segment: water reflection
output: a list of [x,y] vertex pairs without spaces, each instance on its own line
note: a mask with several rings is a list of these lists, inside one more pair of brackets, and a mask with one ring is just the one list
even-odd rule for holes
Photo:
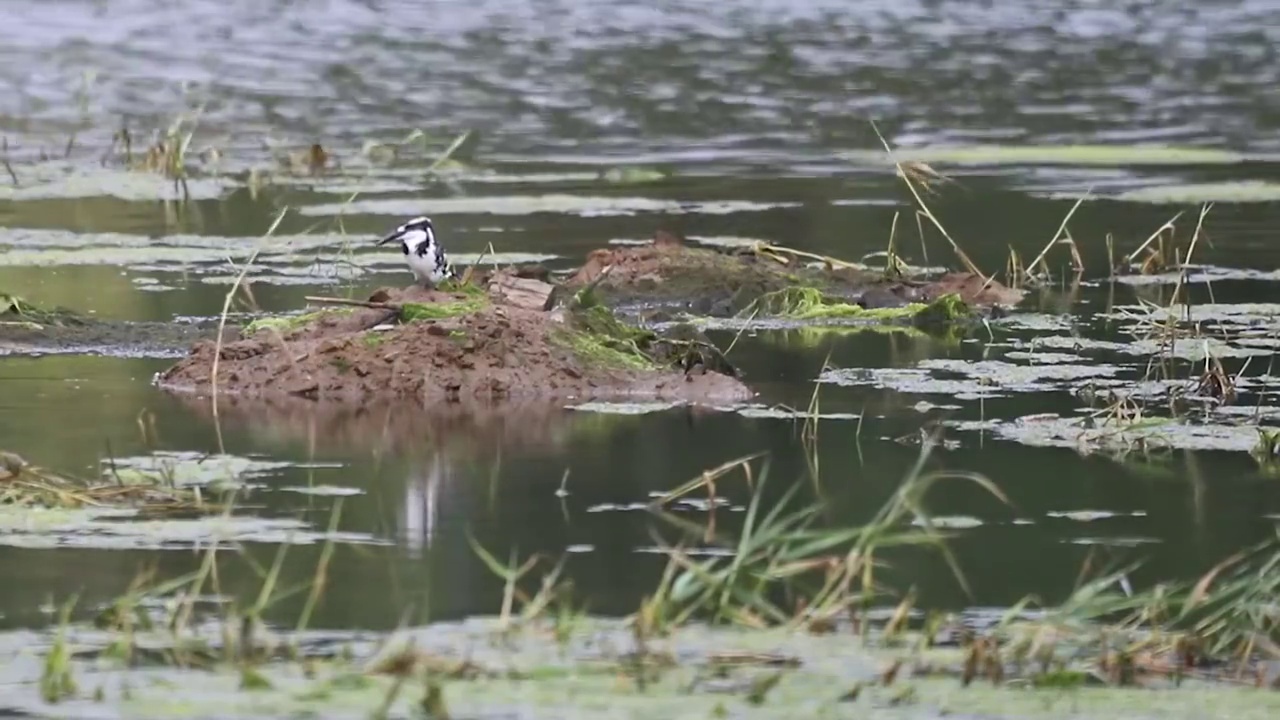
[[411,558],[421,557],[424,548],[429,548],[434,538],[439,518],[439,497],[442,485],[447,487],[453,478],[449,467],[440,454],[435,454],[427,464],[415,466],[408,478],[405,487],[405,496],[402,507],[400,538]]

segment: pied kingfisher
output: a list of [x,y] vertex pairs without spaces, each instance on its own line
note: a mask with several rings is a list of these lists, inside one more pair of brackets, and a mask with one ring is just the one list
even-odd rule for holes
[[420,216],[407,221],[377,242],[377,247],[392,242],[399,242],[409,267],[418,282],[433,287],[446,279],[455,279],[456,275],[446,256],[444,249],[436,239],[432,222],[427,216]]

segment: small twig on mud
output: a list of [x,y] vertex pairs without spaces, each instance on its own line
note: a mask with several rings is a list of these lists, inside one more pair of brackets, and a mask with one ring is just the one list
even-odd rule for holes
[[775,253],[807,258],[820,261],[834,268],[866,269],[866,265],[841,260],[827,256],[793,249],[769,243],[762,242],[756,244],[752,249],[758,253]]
[[404,310],[403,305],[395,303],[375,302],[357,300],[334,297],[312,296],[305,296],[304,299],[308,302],[331,305],[337,305],[352,306],[373,309],[393,311],[398,313]]

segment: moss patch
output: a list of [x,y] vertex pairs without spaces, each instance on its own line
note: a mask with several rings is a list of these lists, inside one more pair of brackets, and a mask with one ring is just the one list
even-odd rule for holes
[[974,314],[968,304],[964,302],[958,294],[950,293],[941,296],[916,311],[913,317],[915,325],[925,327],[938,327],[951,325],[957,322],[973,318]]
[[605,306],[596,305],[573,310],[567,319],[567,327],[553,331],[551,337],[556,343],[568,348],[584,361],[596,366],[621,369],[646,370],[656,369],[659,365],[647,354],[647,349],[657,337],[654,332],[623,323]]
[[424,320],[437,320],[464,316],[472,314],[481,310],[489,303],[485,295],[473,295],[468,292],[469,296],[464,299],[451,302],[437,303],[405,303],[402,307],[399,318],[401,322],[407,323]]
[[348,312],[343,310],[322,310],[294,315],[272,316],[255,319],[243,328],[242,335],[247,337],[265,329],[271,329],[282,334],[288,333],[308,325],[318,320],[327,313]]

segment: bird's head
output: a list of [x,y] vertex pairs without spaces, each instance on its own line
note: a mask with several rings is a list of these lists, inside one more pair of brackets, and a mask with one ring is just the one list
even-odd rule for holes
[[435,241],[433,224],[427,216],[421,216],[412,219],[399,226],[393,231],[381,238],[375,245],[380,246],[393,242],[399,242],[405,249],[406,253],[415,250],[424,243]]

